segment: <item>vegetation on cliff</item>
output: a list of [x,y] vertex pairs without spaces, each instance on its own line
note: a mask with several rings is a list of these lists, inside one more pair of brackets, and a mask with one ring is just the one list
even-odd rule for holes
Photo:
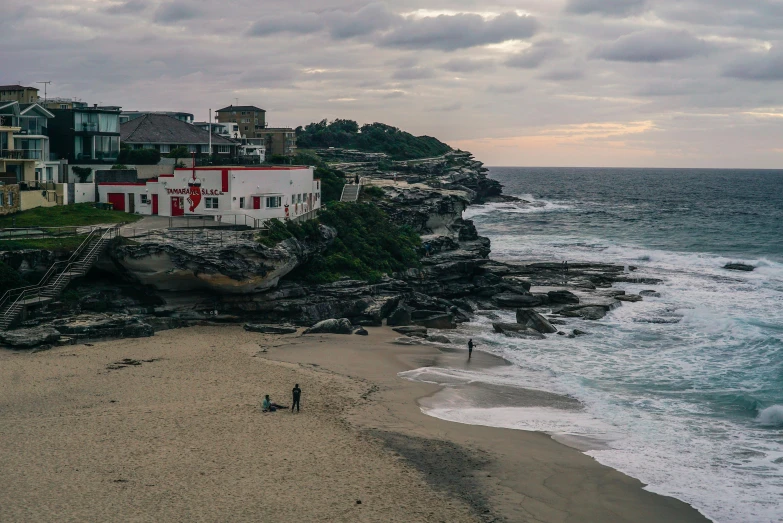
[[360,127],[355,121],[339,119],[329,122],[325,119],[296,129],[298,147],[305,148],[323,148],[334,147],[355,149],[367,152],[380,152],[385,153],[395,160],[404,160],[440,156],[452,150],[449,146],[432,137],[426,136],[416,137],[409,133],[388,125],[380,123],[366,124]]
[[418,248],[421,244],[421,238],[411,229],[394,225],[383,211],[374,205],[358,203],[336,203],[320,211],[318,219],[299,224],[271,219],[268,232],[259,238],[260,242],[268,246],[272,246],[286,239],[294,237],[300,240],[318,240],[320,235],[319,222],[337,230],[337,237],[325,251],[294,271],[289,277],[311,283],[328,283],[346,277],[374,282],[379,280],[385,275],[419,266]]
[[0,262],[0,297],[8,290],[29,285],[29,283],[23,279],[21,275],[14,269],[2,262]]

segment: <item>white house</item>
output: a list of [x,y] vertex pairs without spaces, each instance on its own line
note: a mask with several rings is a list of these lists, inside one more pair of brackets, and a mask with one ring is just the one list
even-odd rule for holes
[[139,182],[102,182],[97,185],[99,202],[113,203],[114,209],[146,215],[175,216],[211,216],[220,221],[235,222],[234,216],[246,216],[257,220],[297,218],[321,207],[321,191],[320,180],[314,177],[314,168],[298,166],[252,167],[216,167],[177,168],[173,175],[161,175],[156,179]]

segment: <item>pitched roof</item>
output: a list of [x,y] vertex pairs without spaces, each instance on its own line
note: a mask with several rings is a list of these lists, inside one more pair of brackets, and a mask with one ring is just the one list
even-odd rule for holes
[[225,107],[216,111],[217,112],[240,111],[257,111],[266,112],[265,110],[255,106],[235,106],[231,106]]
[[38,103],[24,103],[20,105],[20,114],[24,114],[32,110],[35,110],[44,115],[48,118],[53,118],[56,116]]
[[[122,142],[144,144],[158,144],[156,143],[181,145],[198,144],[209,144],[209,133],[193,125],[167,115],[155,114],[147,114],[141,117],[121,124],[120,129]],[[212,145],[235,145],[233,142],[213,133],[212,138]]]

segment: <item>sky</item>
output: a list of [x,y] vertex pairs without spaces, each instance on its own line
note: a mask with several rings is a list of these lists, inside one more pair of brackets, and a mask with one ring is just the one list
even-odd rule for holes
[[419,135],[430,135],[470,152],[488,165],[553,166],[783,168],[783,0],[398,0],[390,3],[359,0],[124,0],[3,0],[0,21],[3,44],[0,84],[51,82],[47,94],[137,110],[187,111],[206,121],[209,110],[236,103],[266,108],[269,125],[294,127],[323,119],[348,118],[362,123],[383,122]]

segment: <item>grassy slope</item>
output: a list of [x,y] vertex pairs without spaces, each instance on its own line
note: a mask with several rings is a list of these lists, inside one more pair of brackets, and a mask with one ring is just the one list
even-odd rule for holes
[[18,213],[12,215],[0,216],[0,228],[23,227],[53,227],[82,226],[102,224],[111,224],[138,221],[142,216],[123,212],[97,209],[90,204],[75,204],[66,206],[40,207]]

